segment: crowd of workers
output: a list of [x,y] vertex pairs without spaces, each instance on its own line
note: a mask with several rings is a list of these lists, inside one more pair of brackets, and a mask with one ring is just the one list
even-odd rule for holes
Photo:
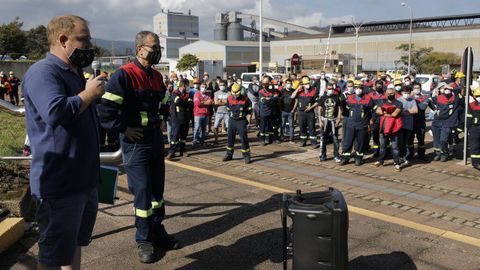
[[[388,156],[392,156],[395,170],[399,171],[416,157],[420,161],[428,161],[425,151],[425,138],[428,117],[432,120],[430,131],[433,138],[434,161],[446,161],[453,156],[460,141],[459,134],[464,130],[465,74],[457,72],[451,82],[442,81],[428,94],[423,93],[421,85],[408,76],[401,79],[392,79],[384,73],[360,76],[338,74],[328,79],[323,71],[319,79],[291,74],[279,81],[267,76],[258,79],[254,77],[248,87],[242,86],[242,80],[234,76],[223,79],[219,77],[211,80],[208,73],[203,74],[203,78],[195,78],[191,81],[174,73],[163,77],[168,92],[162,102],[170,150],[166,158],[171,160],[177,152],[181,155],[188,155],[186,146],[188,130],[192,128],[192,149],[211,146],[206,144],[206,135],[213,132],[214,138],[213,146],[218,144],[218,134],[226,129],[228,133],[227,151],[223,161],[232,159],[235,134],[239,135],[242,145],[241,150],[246,163],[250,163],[251,159],[247,135],[249,130],[258,129],[257,135],[262,145],[287,142],[305,147],[309,140],[311,148],[319,148],[319,161],[327,161],[326,143],[332,142],[334,160],[342,166],[354,159],[355,165],[363,165],[365,152],[371,151],[376,160],[372,166],[382,166]],[[480,89],[473,89],[469,111],[471,165],[480,170],[478,134]],[[413,148],[416,140],[417,148]]]
[[21,82],[19,78],[14,75],[16,74],[12,71],[8,71],[8,77],[7,74],[3,72],[5,71],[0,71],[0,99],[5,101],[5,97],[8,95],[10,102],[14,105],[19,105],[20,100],[19,99],[19,88],[20,82]]
[[[248,87],[242,87],[242,79],[234,77],[210,79],[207,73],[191,82],[175,74],[165,77],[152,67],[160,62],[162,51],[158,35],[149,31],[139,31],[135,38],[135,59],[114,72],[106,83],[105,75],[89,76],[86,81],[81,69],[92,65],[94,54],[87,20],[74,15],[61,15],[51,19],[47,26],[49,49],[47,56],[30,67],[25,75],[21,90],[24,97],[27,133],[31,144],[30,187],[32,196],[37,206],[36,215],[39,231],[38,269],[80,269],[81,249],[90,243],[98,209],[98,191],[100,180],[100,145],[102,141],[97,134],[100,126],[111,138],[106,142],[120,145],[129,189],[134,196],[135,234],[138,258],[143,263],[155,262],[160,248],[164,252],[182,247],[176,238],[168,233],[162,223],[165,216],[164,189],[165,185],[164,140],[162,129],[166,128],[170,147],[166,159],[172,159],[177,154],[188,155],[186,146],[188,130],[193,126],[193,148],[206,147],[206,136],[213,120],[214,144],[218,144],[219,130],[228,130],[227,150],[223,162],[233,158],[235,136],[239,134],[244,162],[251,163],[248,130],[257,128],[260,141],[265,145],[287,141],[306,147],[308,139],[312,148],[320,148],[319,158],[322,163],[327,159],[326,142],[332,139],[334,160],[344,166],[354,157],[356,165],[361,165],[365,154],[370,147],[377,160],[373,165],[382,166],[390,151],[397,172],[415,156],[414,139],[418,142],[417,157],[425,161],[426,112],[431,113],[434,151],[434,160],[446,162],[461,139],[463,115],[468,107],[469,141],[473,167],[480,169],[480,88],[473,89],[471,102],[465,107],[464,75],[458,72],[453,83],[441,82],[429,96],[422,95],[421,87],[409,77],[399,80],[389,80],[384,73],[375,78],[347,76],[326,77],[324,73],[317,79],[292,74],[280,81],[269,77],[254,78]],[[10,74],[10,79],[1,74],[2,97],[6,90],[13,104],[18,104],[18,81]],[[299,126],[299,137],[295,136],[295,126]]]

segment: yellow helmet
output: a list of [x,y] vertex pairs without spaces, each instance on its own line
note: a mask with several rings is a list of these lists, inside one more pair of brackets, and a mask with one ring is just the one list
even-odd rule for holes
[[298,80],[294,80],[292,83],[292,89],[296,90],[300,85],[300,81]]
[[478,97],[480,97],[480,87],[478,87],[472,90],[472,92],[473,96]]
[[456,72],[455,77],[456,78],[465,78],[466,77],[464,73],[462,72]]
[[201,82],[198,78],[194,78],[192,82],[192,84],[200,84]]
[[302,77],[302,84],[309,84],[310,82],[310,80],[308,76],[304,76],[306,77]]
[[231,88],[231,93],[235,95],[240,94],[241,89],[241,85],[236,83],[234,83]]
[[392,84],[396,85],[394,86],[401,85],[403,84],[401,80],[398,79],[393,81],[395,82]]
[[355,80],[354,83],[354,87],[363,87],[363,82],[359,80]]

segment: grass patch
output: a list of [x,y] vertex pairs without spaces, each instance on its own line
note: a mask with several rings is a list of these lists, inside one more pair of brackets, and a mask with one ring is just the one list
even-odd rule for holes
[[8,156],[21,155],[25,140],[26,132],[25,121],[24,117],[13,116],[4,112],[0,111],[0,156]]

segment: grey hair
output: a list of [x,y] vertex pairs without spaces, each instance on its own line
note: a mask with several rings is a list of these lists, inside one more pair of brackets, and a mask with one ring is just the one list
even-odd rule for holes
[[159,42],[159,38],[158,35],[153,32],[144,30],[146,31],[142,31],[136,34],[135,42],[135,46],[137,47],[141,46],[145,44],[145,40],[147,36],[153,36],[155,40]]

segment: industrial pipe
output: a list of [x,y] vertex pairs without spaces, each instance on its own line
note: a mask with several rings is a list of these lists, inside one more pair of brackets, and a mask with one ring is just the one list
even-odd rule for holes
[[23,107],[19,107],[14,105],[9,102],[0,99],[0,111],[3,111],[12,115],[21,117],[25,116],[25,108]]
[[[121,148],[115,152],[101,152],[100,155],[100,161],[101,163],[114,164],[120,164],[122,161],[122,152]],[[5,157],[0,157],[0,160],[14,160],[18,161],[23,160],[30,160],[33,158],[30,156],[7,156]]]

